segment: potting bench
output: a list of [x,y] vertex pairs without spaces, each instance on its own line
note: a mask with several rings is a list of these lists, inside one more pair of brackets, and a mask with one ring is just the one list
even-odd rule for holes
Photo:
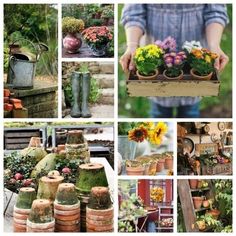
[[196,213],[200,212],[204,212],[210,208],[206,208],[202,207],[199,209],[195,209],[194,206],[193,201],[192,199],[193,195],[197,194],[200,192],[204,192],[205,196],[209,197],[207,198],[212,198],[213,194],[211,190],[212,189],[210,185],[209,186],[205,188],[201,188],[191,189],[189,184],[189,180],[187,179],[179,179],[177,183],[178,194],[182,209],[183,216],[185,224],[186,232],[197,232],[199,231],[195,224],[197,219]]

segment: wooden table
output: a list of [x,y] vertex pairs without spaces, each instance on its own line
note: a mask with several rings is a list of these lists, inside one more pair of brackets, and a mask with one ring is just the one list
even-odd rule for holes
[[[13,232],[13,209],[16,201],[17,195],[17,194],[12,192],[7,189],[4,189],[4,232]],[[113,199],[112,193],[113,195],[114,189],[114,172],[110,165],[106,159],[107,158],[90,158],[91,162],[99,163],[104,165],[105,170],[109,186],[110,192],[111,192],[111,196]]]

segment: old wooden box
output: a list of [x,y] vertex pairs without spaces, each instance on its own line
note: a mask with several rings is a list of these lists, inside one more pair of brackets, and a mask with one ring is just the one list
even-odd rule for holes
[[232,163],[227,163],[223,164],[218,164],[214,166],[202,166],[202,175],[231,175],[232,173]]
[[188,96],[192,97],[201,96],[201,97],[208,96],[218,96],[220,89],[220,83],[218,74],[214,73],[211,80],[199,80],[195,79],[189,74],[184,73],[184,78],[181,80],[176,80],[172,79],[172,80],[165,79],[162,73],[158,75],[156,80],[139,80],[135,72],[132,72],[127,75],[126,85],[127,83],[127,91],[129,96],[134,97],[149,97],[153,96],[158,97],[181,96]]

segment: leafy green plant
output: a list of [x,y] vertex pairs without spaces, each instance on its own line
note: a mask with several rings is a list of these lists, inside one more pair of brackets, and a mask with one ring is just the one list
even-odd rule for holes
[[64,17],[62,20],[62,32],[65,34],[69,33],[74,34],[78,33],[83,31],[84,27],[84,21],[81,19],[77,19],[73,17]]
[[105,6],[102,10],[101,18],[110,18],[110,19],[114,17],[114,9],[113,11],[112,5],[107,5],[109,6]]
[[79,72],[84,73],[88,73],[89,71],[88,67],[88,63],[84,63],[86,62],[80,64]]

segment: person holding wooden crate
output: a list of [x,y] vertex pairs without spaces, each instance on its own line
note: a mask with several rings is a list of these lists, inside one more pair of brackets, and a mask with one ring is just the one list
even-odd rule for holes
[[[200,41],[201,45],[208,48],[219,56],[215,63],[215,69],[222,72],[229,60],[228,56],[223,52],[220,46],[221,39],[224,28],[229,21],[227,13],[226,5],[222,4],[126,4],[123,9],[121,21],[125,28],[127,44],[127,49],[120,59],[120,63],[124,71],[127,72],[134,69],[133,57],[136,50],[140,44],[140,40],[144,38],[145,34],[145,44],[153,42],[158,39],[163,40],[169,36],[175,38],[177,45],[177,50],[181,50],[182,45],[186,41]],[[197,118],[200,116],[199,107],[200,97],[152,97],[151,100],[152,105],[151,116],[157,118],[172,118],[175,107],[177,109],[175,117],[180,118]]]

